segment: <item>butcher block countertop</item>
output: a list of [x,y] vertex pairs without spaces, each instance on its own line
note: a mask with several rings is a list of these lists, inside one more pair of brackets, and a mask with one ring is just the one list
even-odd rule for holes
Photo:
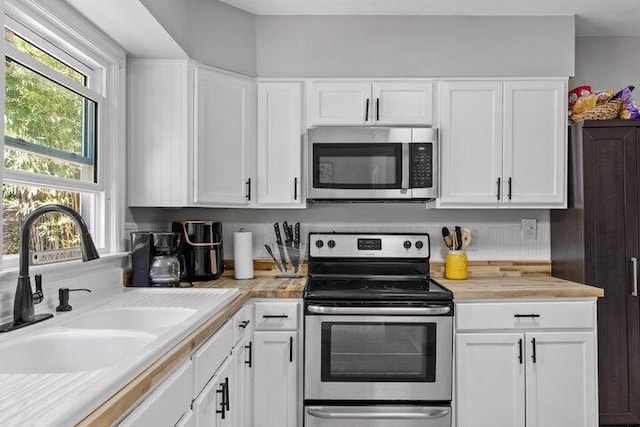
[[[241,294],[227,306],[163,356],[77,425],[83,426],[109,426],[116,421],[148,391],[195,349],[218,329],[240,309],[250,298],[302,298],[306,277],[294,278],[280,278],[264,276],[246,280],[236,280],[231,277],[222,277],[214,281],[194,283],[196,288],[238,288]],[[449,280],[439,277],[435,279],[451,290],[455,299],[522,298],[590,297],[601,297],[605,294],[602,289],[563,280],[548,276],[510,277],[501,276],[481,277],[477,276],[466,280]]]
[[532,276],[530,277],[475,277],[464,280],[451,280],[439,277],[435,280],[452,291],[456,300],[467,299],[510,298],[551,298],[592,297],[604,297],[603,289],[549,276]]

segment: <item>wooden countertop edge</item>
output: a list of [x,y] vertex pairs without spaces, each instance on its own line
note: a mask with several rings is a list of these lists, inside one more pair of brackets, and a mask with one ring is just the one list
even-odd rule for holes
[[525,298],[581,298],[585,297],[598,298],[604,296],[604,292],[591,291],[561,290],[544,290],[534,291],[530,290],[503,290],[499,291],[491,290],[461,290],[453,291],[454,295],[454,300],[467,299],[480,299],[484,298],[488,299]]
[[214,333],[250,299],[255,297],[251,291],[241,291],[240,295],[219,312],[186,338],[163,355],[155,362],[81,421],[76,426],[111,426],[143,396],[158,383],[163,380],[165,376],[198,346]]

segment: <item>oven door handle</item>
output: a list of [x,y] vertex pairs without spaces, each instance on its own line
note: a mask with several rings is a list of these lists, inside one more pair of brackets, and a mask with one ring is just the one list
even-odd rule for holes
[[412,307],[339,307],[315,305],[308,305],[307,309],[310,313],[319,314],[372,315],[443,315],[449,313],[452,307],[446,306]]
[[448,408],[419,411],[412,410],[404,411],[388,411],[380,412],[366,411],[368,407],[361,407],[362,412],[340,411],[335,408],[328,409],[324,407],[308,407],[306,410],[307,414],[315,418],[330,419],[390,419],[397,420],[420,419],[422,420],[442,418],[448,415],[450,411]]

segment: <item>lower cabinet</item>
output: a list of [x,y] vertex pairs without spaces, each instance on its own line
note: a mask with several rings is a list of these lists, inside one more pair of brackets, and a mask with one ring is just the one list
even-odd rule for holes
[[[563,320],[559,316],[557,329],[540,327],[545,317],[550,318],[561,313],[567,306],[553,307],[554,303],[549,306],[540,305],[525,312],[520,312],[526,305],[513,305],[513,316],[519,324],[495,324],[496,329],[502,328],[503,332],[483,331],[459,331],[456,335],[456,402],[458,427],[484,426],[501,427],[596,427],[598,423],[597,398],[596,337],[595,326],[587,319],[582,331],[564,329]],[[471,321],[465,320],[466,312],[465,307],[458,307],[457,315],[459,323],[470,325]],[[468,310],[476,316],[483,310]],[[492,316],[492,311],[487,311],[486,316]],[[574,318],[565,322],[576,322]]]
[[233,370],[234,366],[231,360],[227,359],[194,401],[192,407],[194,414],[196,427],[234,427],[233,418],[235,407],[230,405],[235,404],[232,400],[234,385]]
[[247,336],[239,342],[233,350],[232,355],[232,359],[235,366],[234,397],[234,408],[238,408],[234,413],[234,417],[235,427],[253,427],[253,372],[254,368],[253,355],[253,340],[252,336]]

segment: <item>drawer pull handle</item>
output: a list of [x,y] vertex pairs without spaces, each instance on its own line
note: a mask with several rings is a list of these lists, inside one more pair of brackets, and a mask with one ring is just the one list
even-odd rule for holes
[[244,362],[250,369],[252,366],[252,342],[249,342],[248,345],[245,346],[245,349],[248,349],[248,361],[244,361]]
[[249,325],[250,321],[251,320],[244,320],[243,322],[242,320],[238,326],[243,329],[244,329]]
[[514,317],[517,318],[539,318],[542,317],[538,314],[515,314]]
[[276,318],[280,318],[285,319],[289,317],[288,315],[263,315],[262,317],[265,319]]

